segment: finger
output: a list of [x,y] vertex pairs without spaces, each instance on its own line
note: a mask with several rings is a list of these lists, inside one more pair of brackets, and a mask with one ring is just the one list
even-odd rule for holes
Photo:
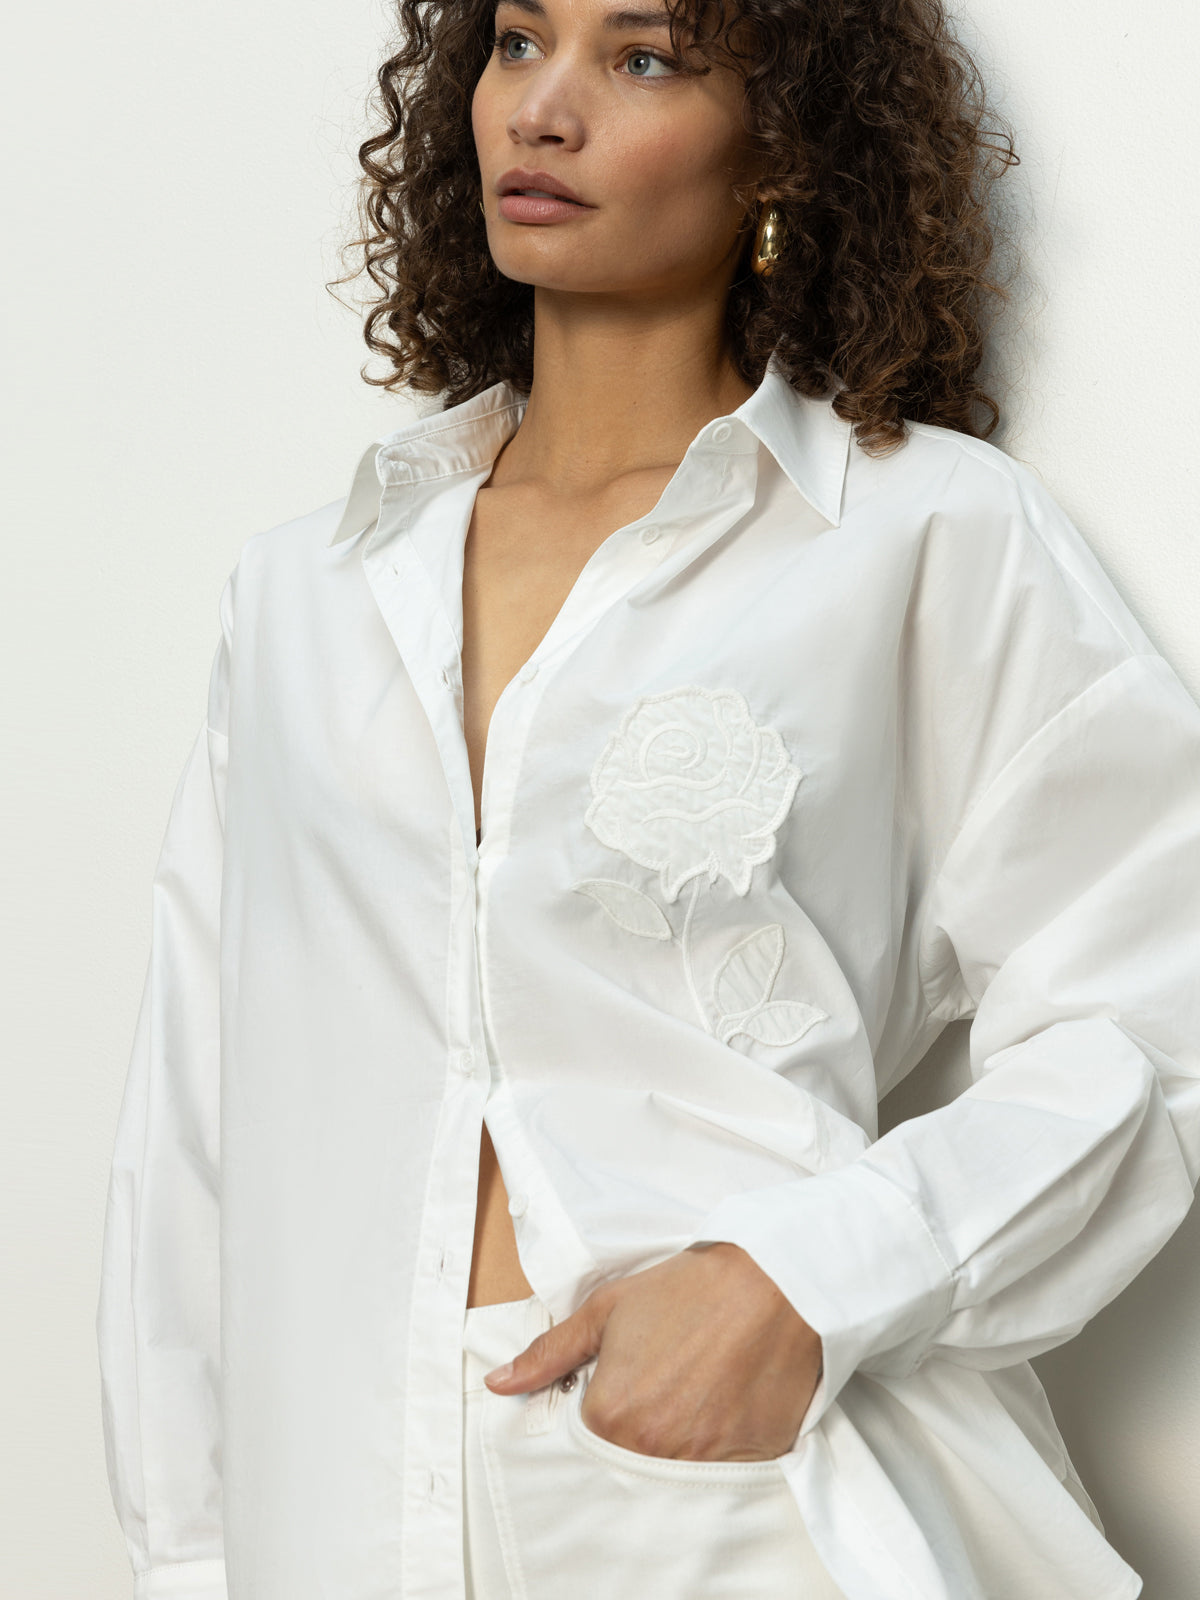
[[604,1325],[611,1308],[611,1298],[598,1290],[593,1292],[573,1314],[535,1338],[511,1361],[484,1375],[484,1380],[494,1392],[513,1394],[540,1388],[571,1371],[598,1353]]

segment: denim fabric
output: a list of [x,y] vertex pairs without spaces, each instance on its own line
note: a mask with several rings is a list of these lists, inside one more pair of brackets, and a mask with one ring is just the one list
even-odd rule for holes
[[567,1389],[561,1380],[530,1393],[499,1397],[485,1387],[483,1375],[516,1354],[552,1323],[545,1305],[533,1297],[467,1309],[464,1334],[464,1545],[468,1600],[720,1600],[844,1600],[816,1555],[783,1472],[775,1461],[695,1461],[644,1456],[605,1440],[587,1428],[580,1407],[597,1358],[581,1365]]

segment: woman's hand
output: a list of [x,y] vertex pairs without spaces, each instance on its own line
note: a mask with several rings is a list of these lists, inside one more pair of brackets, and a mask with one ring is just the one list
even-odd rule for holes
[[694,1245],[663,1262],[598,1288],[567,1318],[536,1338],[508,1364],[485,1378],[495,1394],[514,1394],[541,1388],[598,1355],[580,1412],[590,1431],[633,1452],[659,1457],[726,1461],[774,1459],[792,1448],[821,1375],[821,1340],[750,1256],[736,1244],[714,1242]]

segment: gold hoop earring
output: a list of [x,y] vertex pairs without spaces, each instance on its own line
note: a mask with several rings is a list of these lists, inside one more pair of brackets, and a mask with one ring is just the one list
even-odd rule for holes
[[486,216],[486,209],[485,202],[480,198],[479,204],[481,212]]
[[755,273],[765,277],[770,276],[782,255],[782,244],[784,235],[782,214],[775,203],[771,202],[764,208],[758,224],[751,264]]

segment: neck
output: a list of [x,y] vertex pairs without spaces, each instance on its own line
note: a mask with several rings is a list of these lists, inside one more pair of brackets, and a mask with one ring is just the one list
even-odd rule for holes
[[755,391],[737,372],[723,325],[723,307],[631,309],[592,295],[583,315],[579,313],[580,296],[554,297],[539,289],[535,298],[534,377],[522,423],[504,450],[504,478],[560,496],[585,496],[603,492],[621,475],[676,467],[696,433],[715,416],[731,412]]

